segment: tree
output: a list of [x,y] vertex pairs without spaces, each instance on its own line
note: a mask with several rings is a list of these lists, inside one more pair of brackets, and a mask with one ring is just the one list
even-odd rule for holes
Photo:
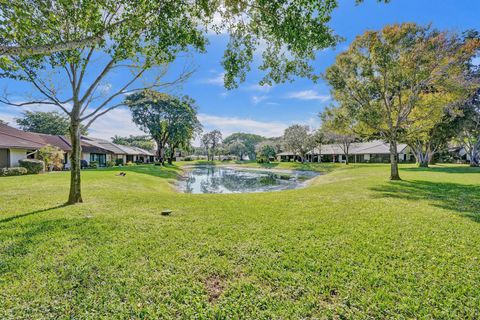
[[197,108],[193,99],[184,96],[183,102],[186,107],[179,113],[177,118],[168,127],[168,140],[169,152],[168,163],[172,164],[175,155],[175,151],[177,148],[188,149],[193,138],[202,131],[202,127],[197,118]]
[[480,166],[480,91],[476,91],[478,92],[473,96],[471,100],[466,103],[464,110],[464,115],[461,122],[461,128],[456,139],[461,145],[464,148],[470,159],[470,166]]
[[269,163],[271,158],[275,158],[277,152],[275,146],[269,142],[263,142],[258,145],[257,150],[258,148],[258,154],[257,159],[259,158],[260,160],[264,162]]
[[[441,114],[442,119],[436,119],[437,115],[432,115],[432,117],[425,121],[430,121],[431,125],[425,125],[422,130],[415,130],[415,126],[407,128],[405,140],[415,156],[416,162],[419,167],[427,167],[434,161],[434,157],[437,152],[448,148],[448,143],[458,135],[462,128],[463,120],[461,114],[462,110],[447,110]],[[411,130],[414,134],[408,134]]]
[[318,155],[317,162],[321,162],[321,158],[322,146],[326,141],[327,140],[324,133],[321,129],[322,128],[315,130],[312,134],[312,143],[314,148],[318,148]]
[[227,145],[229,153],[233,154],[238,157],[239,161],[243,161],[243,157],[248,153],[248,149],[247,148],[241,141],[237,140],[236,140]]
[[8,125],[8,122],[4,121],[5,120],[0,119],[0,126],[1,124]]
[[466,84],[465,77],[467,64],[478,47],[480,42],[476,40],[463,41],[455,35],[408,23],[406,24],[388,26],[380,31],[369,31],[355,39],[347,51],[337,56],[335,64],[327,69],[325,76],[332,88],[333,95],[350,117],[354,117],[358,122],[363,134],[372,137],[377,135],[390,144],[391,180],[399,180],[397,147],[397,143],[403,139],[407,127],[416,124],[417,130],[423,129],[421,123],[425,119],[427,119],[439,109],[451,105],[459,99],[468,97],[469,88]]
[[[21,129],[25,131],[45,134],[56,135],[69,135],[69,119],[65,116],[56,111],[50,112],[39,112],[25,111],[22,117],[15,120],[18,126],[19,125]],[[80,131],[81,135],[88,135],[88,130],[84,125],[80,125]]]
[[207,156],[207,160],[212,161],[213,161],[216,154],[216,152],[218,148],[222,142],[222,135],[220,131],[218,130],[214,130],[212,131],[204,134],[201,138],[201,142],[204,147],[206,151]]
[[[168,85],[159,81],[166,72],[164,68],[182,52],[190,50],[205,51],[208,33],[212,30],[218,32],[227,31],[231,36],[222,61],[225,72],[224,80],[226,87],[233,88],[244,80],[252,62],[255,49],[261,45],[267,47],[262,54],[260,69],[266,72],[260,83],[282,82],[291,80],[298,76],[316,78],[310,62],[315,56],[315,51],[337,44],[338,38],[327,25],[332,11],[337,5],[335,0],[317,1],[313,0],[301,1],[222,1],[206,0],[194,2],[181,0],[131,2],[127,0],[77,1],[41,1],[29,2],[14,0],[0,3],[0,14],[2,22],[0,37],[7,50],[2,50],[5,54],[0,58],[1,76],[29,82],[37,91],[38,96],[26,102],[9,101],[8,96],[2,99],[3,103],[20,106],[39,104],[54,106],[62,110],[69,116],[72,147],[69,204],[82,202],[80,167],[81,150],[80,139],[80,125],[84,122],[86,129],[99,117],[123,104],[121,98],[126,94]],[[126,81],[114,88],[108,78],[114,70],[118,73],[125,68],[132,77],[122,79]],[[176,82],[186,79],[188,72],[179,76]],[[52,87],[52,74],[59,85]],[[161,69],[155,73],[147,73],[154,68]],[[214,18],[220,17],[220,22],[214,24]],[[105,62],[104,66],[98,67],[98,61]]]
[[307,153],[312,149],[314,145],[314,141],[311,136],[309,126],[296,124],[285,129],[284,134],[284,141],[286,149],[293,152],[296,155],[300,156],[302,164],[305,161],[305,157]]
[[129,106],[132,114],[132,120],[142,130],[150,135],[155,141],[157,145],[157,156],[162,165],[165,163],[165,150],[169,142],[179,138],[173,136],[178,133],[179,128],[184,128],[187,132],[181,135],[187,135],[193,132],[193,127],[197,126],[198,122],[196,115],[196,108],[192,99],[186,96],[179,98],[151,90],[147,90],[129,95],[125,100],[125,104]]
[[332,108],[326,108],[320,115],[322,122],[322,127],[323,137],[325,140],[338,145],[343,152],[346,158],[345,164],[349,165],[349,153],[351,144],[358,138],[355,132],[356,128],[356,123],[354,118],[349,116],[346,109],[339,107],[334,107]]
[[154,142],[153,142],[151,137],[147,135],[143,135],[137,136],[131,135],[127,137],[123,137],[116,135],[115,136],[111,138],[113,143],[121,145],[137,147],[146,150],[153,150],[155,147]]
[[241,143],[246,147],[246,152],[236,155],[243,159],[243,156],[248,155],[251,160],[255,159],[256,155],[256,145],[262,141],[264,141],[266,138],[259,135],[246,133],[234,133],[224,139],[224,143],[227,145],[231,145],[232,143],[237,142]]

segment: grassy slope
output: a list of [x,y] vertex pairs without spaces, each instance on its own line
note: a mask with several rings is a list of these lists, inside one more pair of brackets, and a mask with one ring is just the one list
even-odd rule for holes
[[[480,299],[480,170],[450,166],[422,169],[402,167],[403,182],[387,182],[388,167],[384,165],[343,166],[318,179],[307,189],[280,192],[236,195],[192,195],[175,193],[170,185],[179,168],[137,167],[129,169],[126,177],[117,177],[111,169],[83,172],[85,204],[62,207],[68,191],[67,173],[0,178],[0,318],[57,318],[61,316],[79,318],[144,317],[151,318],[203,317],[260,318],[318,318],[342,315],[348,318],[428,317],[433,318],[479,318]],[[160,217],[161,208],[170,208],[175,211],[171,217]],[[293,164],[279,164],[283,168]]]

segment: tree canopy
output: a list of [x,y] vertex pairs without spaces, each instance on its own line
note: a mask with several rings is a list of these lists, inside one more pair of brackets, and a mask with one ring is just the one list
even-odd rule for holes
[[357,138],[356,130],[357,124],[355,118],[350,116],[345,108],[337,107],[333,107],[331,108],[326,108],[320,115],[322,122],[321,132],[322,136],[318,133],[315,135],[316,139],[321,138],[339,146],[346,156],[345,164],[349,165],[349,154],[350,146]]
[[[256,155],[256,145],[266,139],[265,137],[259,135],[247,133],[243,133],[239,132],[240,133],[234,133],[230,135],[224,139],[224,144],[228,146],[232,146],[235,142],[236,148],[230,148],[230,150],[236,150],[235,154],[240,158],[244,158],[242,157],[247,154],[250,159],[255,159]],[[240,144],[236,143],[242,143]]]
[[206,133],[202,135],[201,140],[202,145],[205,149],[207,155],[207,159],[213,161],[216,154],[222,142],[222,133],[218,130],[213,130],[211,131]]
[[285,148],[290,151],[299,156],[304,163],[306,154],[315,146],[315,143],[313,137],[310,132],[310,128],[305,125],[295,124],[285,129],[284,136],[284,140]]
[[467,98],[472,88],[465,78],[468,62],[475,53],[480,44],[477,38],[465,41],[456,35],[409,23],[399,25],[390,25],[379,31],[369,31],[354,40],[347,51],[338,55],[334,65],[327,69],[325,76],[332,88],[333,96],[345,109],[349,116],[356,119],[364,135],[380,137],[390,144],[391,179],[400,179],[398,172],[397,143],[407,134],[413,134],[431,127],[435,122],[431,119],[441,119],[442,110],[448,106],[453,106],[461,100]]
[[155,91],[148,90],[137,93],[128,96],[125,100],[131,111],[134,123],[138,125],[140,129],[149,134],[157,144],[159,161],[164,163],[165,157],[165,149],[167,145],[178,147],[182,143],[187,143],[192,139],[194,134],[200,130],[201,126],[197,118],[197,108],[193,99],[186,96],[179,98]]
[[[16,122],[22,130],[30,132],[34,132],[38,133],[56,135],[69,135],[69,125],[70,127],[69,119],[65,116],[56,111],[50,112],[39,112],[25,111],[21,118],[16,119]],[[80,130],[82,135],[88,135],[88,130],[82,125]]]
[[116,135],[115,136],[111,138],[113,143],[129,146],[137,147],[146,150],[153,150],[155,146],[153,141],[151,137],[147,135],[143,135],[137,136],[131,135],[127,137],[124,137]]

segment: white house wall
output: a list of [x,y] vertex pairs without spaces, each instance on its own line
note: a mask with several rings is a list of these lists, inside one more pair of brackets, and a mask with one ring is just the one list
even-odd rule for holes
[[10,149],[10,153],[9,151],[10,157],[10,165],[11,167],[15,167],[19,166],[19,161],[24,159],[28,156],[27,155],[28,150],[22,149]]

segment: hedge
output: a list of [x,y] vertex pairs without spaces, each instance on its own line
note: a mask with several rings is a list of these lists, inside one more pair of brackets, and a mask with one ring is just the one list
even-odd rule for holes
[[20,166],[26,168],[28,173],[31,174],[37,174],[44,171],[45,165],[44,161],[43,161],[36,159],[24,159],[19,161]]
[[0,171],[0,177],[14,176],[18,176],[27,174],[27,169],[23,167],[12,167],[10,168],[1,168]]

